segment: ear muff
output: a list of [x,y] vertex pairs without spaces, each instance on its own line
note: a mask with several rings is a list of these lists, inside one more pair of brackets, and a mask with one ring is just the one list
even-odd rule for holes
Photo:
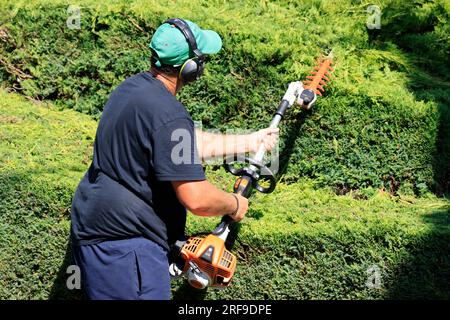
[[198,49],[196,40],[188,24],[184,20],[179,18],[171,19],[164,22],[173,25],[181,31],[185,37],[195,57],[187,60],[182,66],[179,73],[179,77],[186,83],[192,82],[196,80],[203,74],[204,68],[204,56],[202,52]]
[[204,63],[195,58],[194,59],[190,59],[185,62],[182,66],[179,73],[179,78],[181,78],[185,83],[189,83],[194,81],[198,79],[203,73],[204,67]]

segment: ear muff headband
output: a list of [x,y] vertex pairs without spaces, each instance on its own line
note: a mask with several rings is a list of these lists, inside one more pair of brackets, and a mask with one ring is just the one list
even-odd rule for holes
[[182,32],[189,44],[190,48],[199,60],[203,60],[204,59],[204,55],[202,53],[198,48],[196,40],[188,24],[183,19],[177,18],[173,18],[175,19],[169,19],[164,22],[164,23],[168,23],[173,25],[179,29]]
[[174,18],[165,21],[164,23],[168,23],[173,25],[181,31],[188,42],[190,49],[194,53],[195,57],[187,60],[182,66],[180,70],[179,77],[183,79],[186,82],[191,82],[196,80],[202,75],[204,67],[204,55],[198,48],[196,40],[188,24],[182,19],[178,18]]

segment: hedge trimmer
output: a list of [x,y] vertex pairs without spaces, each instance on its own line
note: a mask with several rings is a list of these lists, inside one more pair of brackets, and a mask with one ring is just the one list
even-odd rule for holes
[[[180,241],[175,244],[178,256],[182,258],[180,262],[170,265],[170,272],[173,277],[183,274],[187,275],[188,283],[199,290],[208,286],[219,288],[227,287],[230,283],[236,268],[237,260],[235,255],[225,248],[225,242],[230,232],[230,224],[234,221],[228,216],[224,216],[219,224],[213,232],[205,237],[192,237],[185,241]],[[306,110],[312,109],[318,95],[322,96],[323,88],[329,80],[327,76],[331,70],[332,58],[331,53],[326,57],[319,60],[318,64],[307,78],[304,86],[301,81],[291,82],[270,124],[269,128],[277,128],[285,112],[296,102]],[[238,177],[234,185],[234,192],[248,198],[253,189],[263,193],[269,193],[273,191],[276,185],[276,179],[274,174],[267,166],[262,163],[265,153],[264,145],[262,143],[254,157],[244,157],[243,162],[249,166],[240,168],[235,165],[234,157],[225,159],[224,166],[226,171]],[[262,177],[269,181],[268,186],[263,186],[258,182]]]

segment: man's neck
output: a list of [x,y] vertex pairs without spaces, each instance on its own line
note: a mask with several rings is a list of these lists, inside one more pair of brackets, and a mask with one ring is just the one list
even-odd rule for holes
[[179,81],[177,76],[173,76],[161,73],[156,70],[152,68],[151,72],[155,77],[158,80],[162,82],[169,92],[175,96],[178,90]]

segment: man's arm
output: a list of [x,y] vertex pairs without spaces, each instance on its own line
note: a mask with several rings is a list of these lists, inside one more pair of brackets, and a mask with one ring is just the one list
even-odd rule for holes
[[206,180],[200,181],[173,181],[172,185],[180,202],[190,211],[196,215],[203,216],[217,216],[230,215],[236,221],[242,220],[248,209],[248,199],[236,194],[234,196],[217,188]]
[[244,135],[231,135],[233,134],[226,135],[207,132],[197,129],[196,132],[196,142],[199,155],[204,160],[211,158],[227,156],[237,154],[241,154],[249,152],[256,152],[261,144],[264,143],[265,148],[270,151],[275,145],[278,138],[279,129],[266,128],[253,133]]

